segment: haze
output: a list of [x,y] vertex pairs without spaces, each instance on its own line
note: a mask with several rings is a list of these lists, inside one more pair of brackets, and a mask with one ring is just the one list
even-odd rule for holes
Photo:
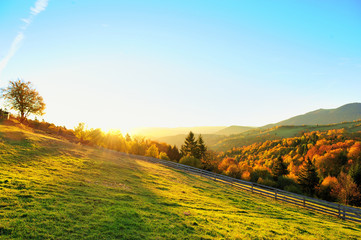
[[360,102],[361,50],[361,5],[359,1],[156,1],[45,1],[22,1],[2,0],[0,6],[0,87],[5,87],[9,80],[20,78],[33,83],[43,97],[47,105],[45,120],[71,128],[79,122],[85,122],[91,127],[118,128],[125,132],[132,128],[143,127],[218,126],[240,125],[259,126],[278,121],[319,108],[334,108],[350,102]]

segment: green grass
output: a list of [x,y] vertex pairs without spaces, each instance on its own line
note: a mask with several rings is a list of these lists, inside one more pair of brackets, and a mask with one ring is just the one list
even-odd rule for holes
[[0,239],[7,239],[224,239],[361,239],[361,225],[297,208],[255,195],[233,189],[220,183],[125,156],[115,152],[72,144],[46,136],[32,133],[13,127],[0,125]]

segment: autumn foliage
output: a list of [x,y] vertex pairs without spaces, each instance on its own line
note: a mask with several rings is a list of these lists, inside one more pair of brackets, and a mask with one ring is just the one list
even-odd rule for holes
[[286,190],[318,197],[328,200],[335,200],[346,204],[357,205],[361,205],[361,132],[349,134],[341,128],[340,130],[331,130],[323,132],[315,132],[305,133],[299,137],[281,139],[281,140],[266,141],[239,148],[235,148],[219,155],[220,159],[216,168],[220,172],[227,175],[268,185],[281,188]]

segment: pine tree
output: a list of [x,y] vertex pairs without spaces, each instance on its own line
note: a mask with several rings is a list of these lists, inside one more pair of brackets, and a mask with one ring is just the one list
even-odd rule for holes
[[185,140],[184,144],[181,147],[181,152],[182,156],[190,156],[197,157],[199,156],[198,151],[198,145],[196,140],[195,139],[194,135],[192,131],[191,130]]
[[125,137],[125,139],[127,142],[131,142],[132,140],[129,134],[127,133]]
[[287,166],[285,165],[281,156],[280,155],[274,163],[272,169],[272,174],[275,178],[279,178],[277,177],[288,174]]
[[207,147],[206,147],[202,137],[203,136],[199,135],[197,143],[198,145],[198,157],[199,159],[203,159],[205,156],[207,149]]
[[311,194],[311,196],[314,192],[315,188],[315,186],[317,186],[319,182],[319,178],[317,174],[315,166],[312,161],[308,158],[303,164],[300,169],[298,175],[298,182],[304,190],[306,192]]
[[176,145],[173,146],[173,147],[169,145],[167,150],[166,153],[172,161],[180,162],[178,161],[181,159],[181,155]]

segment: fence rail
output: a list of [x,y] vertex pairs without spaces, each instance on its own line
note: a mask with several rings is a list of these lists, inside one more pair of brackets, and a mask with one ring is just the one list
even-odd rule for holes
[[278,201],[284,202],[301,207],[340,218],[344,220],[349,220],[355,222],[361,223],[361,209],[356,208],[343,205],[309,197],[275,188],[230,177],[225,175],[215,173],[190,166],[170,161],[150,157],[128,154],[124,154],[124,155],[154,163],[162,164],[162,165],[188,172],[213,180],[233,186],[239,189],[249,191],[253,193],[272,198]]

